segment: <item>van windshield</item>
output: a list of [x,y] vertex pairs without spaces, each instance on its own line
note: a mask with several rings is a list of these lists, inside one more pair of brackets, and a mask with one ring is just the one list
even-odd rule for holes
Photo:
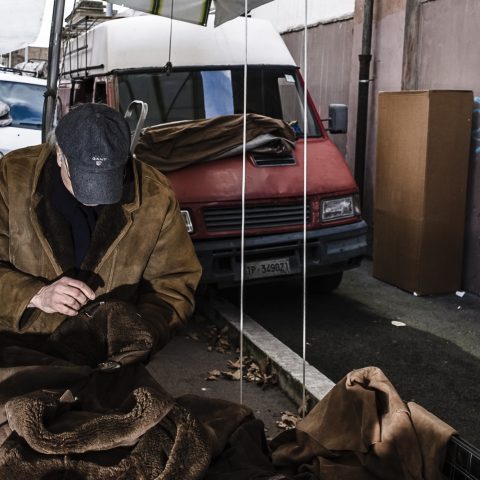
[[10,109],[9,115],[11,116],[12,122],[9,126],[34,129],[41,129],[45,86],[33,84],[8,81],[0,81],[0,101],[8,105]]
[[[128,73],[119,75],[118,80],[120,110],[123,114],[132,100],[141,100],[147,103],[149,107],[145,127],[175,121],[202,119],[223,115],[239,114],[243,113],[243,92],[244,78],[243,67],[230,69],[174,71],[169,74],[156,72]],[[299,137],[304,133],[303,90],[294,69],[257,67],[249,67],[247,79],[247,112],[260,114],[283,120],[291,125]],[[310,108],[307,110],[308,136],[321,137],[321,131]]]

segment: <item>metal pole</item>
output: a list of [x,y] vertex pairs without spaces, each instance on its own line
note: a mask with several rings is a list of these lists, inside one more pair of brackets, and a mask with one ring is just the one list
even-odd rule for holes
[[374,0],[365,0],[364,7],[363,32],[362,39],[362,52],[359,56],[359,84],[356,135],[355,162],[355,179],[359,187],[361,200],[363,199],[365,176],[365,165],[367,133],[368,112],[369,90],[370,78],[371,46],[374,4]]
[[113,17],[113,4],[112,4],[107,1],[106,6],[106,16],[109,17]]
[[45,94],[45,98],[43,111],[42,132],[42,141],[45,142],[48,134],[52,127],[56,101],[57,91],[57,86],[59,71],[59,65],[61,49],[61,36],[64,14],[65,0],[55,0],[53,9],[48,58],[48,68],[47,89]]

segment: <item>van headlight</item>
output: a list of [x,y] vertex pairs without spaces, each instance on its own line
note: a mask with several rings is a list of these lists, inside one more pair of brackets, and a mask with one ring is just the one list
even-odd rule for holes
[[183,218],[188,233],[193,233],[194,230],[193,225],[190,214],[188,210],[181,210],[181,214]]
[[325,222],[350,217],[359,216],[361,212],[360,209],[359,195],[351,195],[332,199],[322,200],[321,205],[321,218],[322,222]]

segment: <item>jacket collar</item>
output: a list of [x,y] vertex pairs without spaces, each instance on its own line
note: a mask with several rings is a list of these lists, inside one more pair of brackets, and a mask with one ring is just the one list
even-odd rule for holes
[[[58,277],[73,269],[73,247],[70,234],[63,218],[53,209],[48,193],[49,169],[58,167],[51,163],[55,161],[51,147],[44,144],[35,167],[33,178],[30,215],[34,229],[48,256]],[[138,170],[135,159],[129,161],[125,188],[123,197],[120,203],[104,207],[98,219],[87,255],[82,265],[81,270],[76,276],[87,282],[94,290],[103,283],[95,274],[104,262],[114,251],[120,240],[125,236],[133,221],[133,213],[140,207],[140,186]]]

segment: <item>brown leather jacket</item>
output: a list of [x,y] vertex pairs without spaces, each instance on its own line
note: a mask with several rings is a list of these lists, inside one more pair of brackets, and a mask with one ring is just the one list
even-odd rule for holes
[[[89,251],[76,277],[84,281],[95,291],[97,299],[112,298],[133,302],[144,319],[154,331],[158,348],[167,342],[174,327],[184,323],[194,309],[194,293],[201,274],[201,268],[182,219],[176,199],[167,179],[159,171],[134,159],[131,165],[129,188],[125,188],[124,197],[119,204],[105,206],[98,220]],[[18,332],[51,333],[66,319],[62,314],[47,314],[41,311],[26,309],[33,295],[44,285],[70,273],[72,262],[71,240],[60,217],[51,206],[49,199],[48,172],[50,149],[45,144],[13,151],[0,160],[0,330]]]

